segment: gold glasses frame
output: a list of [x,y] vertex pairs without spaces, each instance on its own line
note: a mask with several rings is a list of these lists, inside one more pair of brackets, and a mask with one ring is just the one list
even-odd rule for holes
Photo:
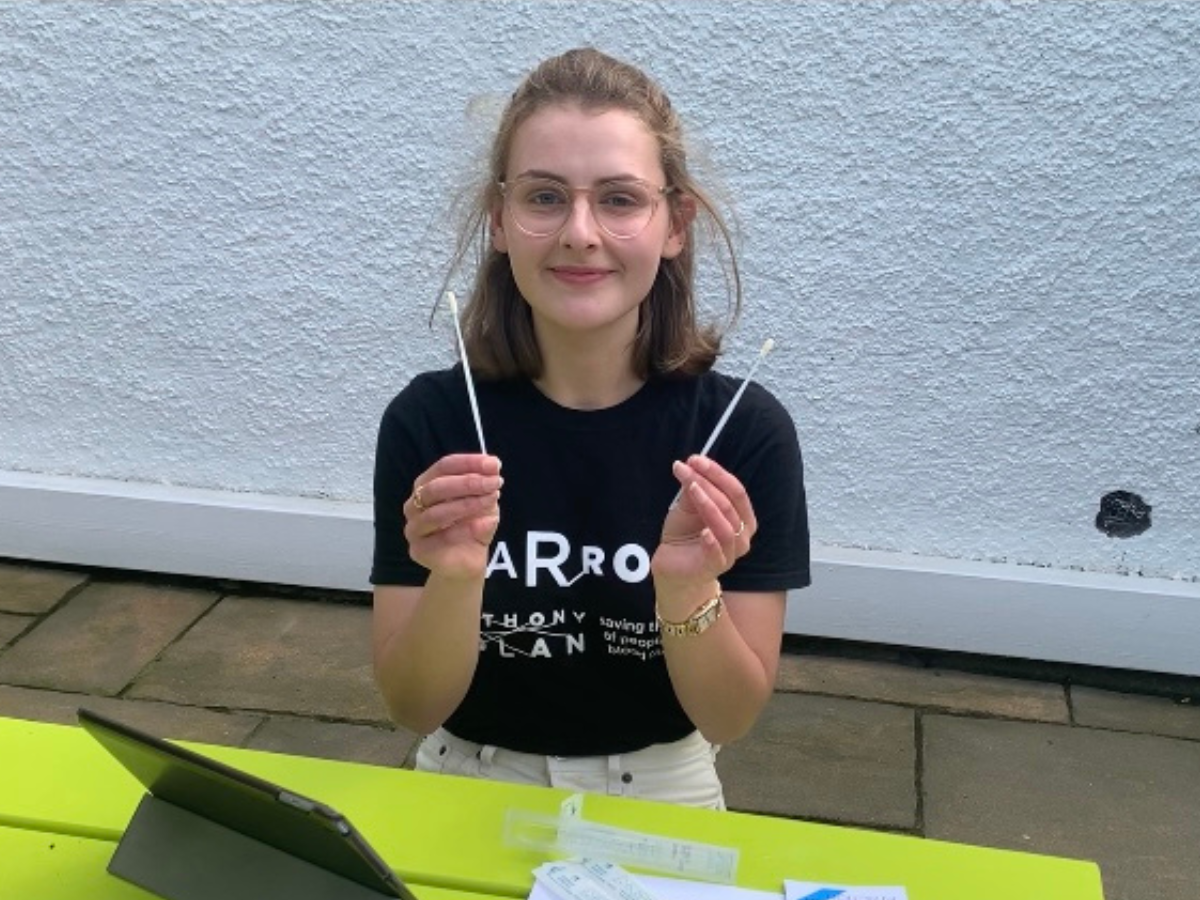
[[[598,227],[608,236],[617,240],[632,240],[641,235],[656,215],[659,204],[676,189],[671,185],[660,186],[640,178],[614,178],[590,187],[573,186],[556,178],[538,175],[520,175],[510,181],[498,180],[497,186],[505,203],[510,204],[512,200],[512,189],[523,183],[541,183],[568,194],[572,205],[567,207],[562,219],[553,229],[544,231],[532,229],[509,205],[510,213],[517,228],[529,237],[540,238],[553,237],[562,231],[570,219],[570,212],[579,194],[587,194],[589,210]],[[614,232],[603,216],[598,213],[596,192],[618,188],[624,185],[634,185],[651,193],[650,211],[636,231],[629,233]]]

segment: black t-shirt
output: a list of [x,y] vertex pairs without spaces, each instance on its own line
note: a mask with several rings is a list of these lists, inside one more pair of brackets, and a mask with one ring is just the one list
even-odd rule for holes
[[[504,480],[499,528],[492,545],[484,592],[479,660],[468,694],[444,726],[461,738],[525,752],[565,756],[613,754],[680,739],[695,729],[673,693],[656,625],[650,564],[668,508],[679,488],[670,466],[700,450],[741,382],[712,372],[696,377],[654,377],[623,404],[586,412],[558,406],[526,379],[476,382],[477,401],[488,451],[502,460]],[[721,580],[725,591],[774,591],[809,584],[809,540],[801,458],[794,426],[784,407],[762,387],[752,382],[708,455],[739,477],[748,491],[759,525],[752,548]],[[374,584],[423,585],[428,572],[408,556],[402,508],[416,477],[445,454],[480,452],[461,365],[451,369],[419,375],[389,404],[381,423],[376,456]]]

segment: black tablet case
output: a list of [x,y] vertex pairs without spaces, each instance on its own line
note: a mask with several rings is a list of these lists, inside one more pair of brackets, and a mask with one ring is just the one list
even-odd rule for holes
[[79,723],[149,790],[129,823],[108,868],[111,873],[170,900],[258,900],[275,896],[299,900],[377,900],[382,896],[416,900],[343,815],[328,806],[118,722],[93,711],[79,709]]

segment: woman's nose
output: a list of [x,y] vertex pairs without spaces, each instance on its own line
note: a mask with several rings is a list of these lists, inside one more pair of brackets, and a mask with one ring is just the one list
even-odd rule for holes
[[568,217],[560,234],[562,245],[572,247],[586,247],[595,246],[599,241],[599,227],[592,208],[589,194],[580,192],[575,194]]

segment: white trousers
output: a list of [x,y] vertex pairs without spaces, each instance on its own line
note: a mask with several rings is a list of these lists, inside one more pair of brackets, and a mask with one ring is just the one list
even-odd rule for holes
[[418,749],[415,766],[417,770],[628,797],[716,809],[725,809],[722,786],[715,767],[716,749],[696,731],[677,742],[653,745],[630,753],[605,756],[563,757],[529,754],[466,741],[441,728],[423,739]]

